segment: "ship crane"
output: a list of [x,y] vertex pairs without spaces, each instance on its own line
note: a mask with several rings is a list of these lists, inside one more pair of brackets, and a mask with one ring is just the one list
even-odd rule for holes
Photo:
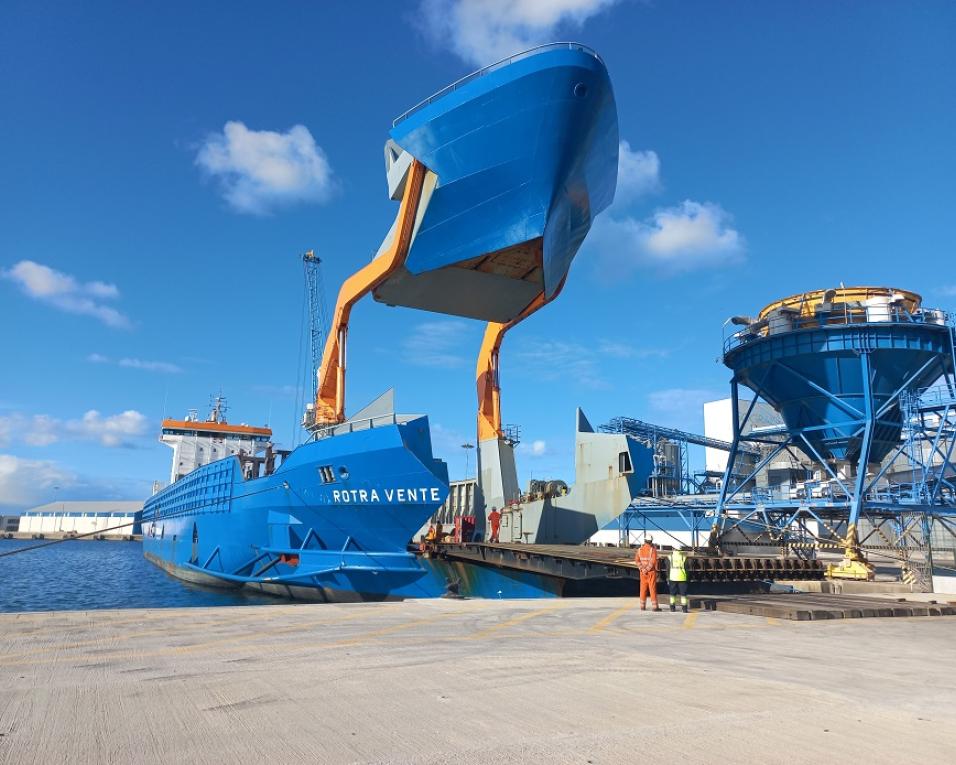
[[312,410],[307,409],[303,426],[314,433],[345,421],[346,383],[346,346],[350,313],[356,302],[379,286],[394,272],[402,266],[408,253],[421,197],[426,171],[425,165],[413,159],[409,166],[393,235],[380,255],[344,281],[339,291],[316,380],[315,400]]
[[504,323],[494,322],[487,323],[476,366],[476,379],[478,406],[477,429],[479,442],[507,438],[502,426],[500,393],[499,360],[500,350],[505,333],[556,298],[560,293],[564,283],[563,280],[551,297],[547,297],[543,290],[512,320]]

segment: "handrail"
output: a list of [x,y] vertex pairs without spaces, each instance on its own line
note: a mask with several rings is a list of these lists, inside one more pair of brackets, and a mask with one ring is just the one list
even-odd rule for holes
[[415,105],[393,120],[393,127],[450,92],[454,91],[471,81],[491,72],[548,49],[562,49],[577,50],[592,55],[603,65],[603,61],[596,51],[589,47],[579,43],[571,42],[556,42],[536,46],[498,61],[475,71],[457,80]]
[[390,413],[367,418],[347,420],[341,423],[331,424],[316,428],[315,431],[319,438],[331,437],[343,433],[352,433],[357,431],[368,430],[388,425],[399,424],[399,415],[395,413]]
[[748,326],[733,332],[728,336],[727,331],[731,324],[731,319],[724,323],[723,350],[725,354],[743,345],[775,335],[788,333],[793,331],[824,328],[834,326],[879,326],[889,324],[905,324],[947,326],[952,326],[954,320],[951,313],[937,309],[921,309],[911,313],[900,308],[880,306],[871,316],[867,308],[862,306],[858,308],[823,313],[813,316],[794,316],[779,318],[772,316],[755,321]]

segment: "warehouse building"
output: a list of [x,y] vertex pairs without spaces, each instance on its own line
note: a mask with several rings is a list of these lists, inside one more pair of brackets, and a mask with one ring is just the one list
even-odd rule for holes
[[94,534],[109,537],[120,537],[141,533],[139,522],[143,505],[143,501],[60,501],[39,506],[24,512],[20,517],[18,530],[20,534],[51,536]]

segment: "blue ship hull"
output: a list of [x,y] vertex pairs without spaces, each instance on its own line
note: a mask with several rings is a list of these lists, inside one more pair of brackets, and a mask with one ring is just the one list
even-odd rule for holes
[[207,585],[253,588],[283,596],[325,601],[381,600],[436,596],[445,588],[406,548],[411,537],[445,500],[448,490],[446,465],[432,456],[427,417],[421,418],[326,438],[298,447],[272,475],[244,481],[237,458],[231,457],[199,468],[146,501],[143,513],[144,553],[149,560],[184,579]]
[[596,215],[611,204],[616,189],[619,141],[616,105],[607,69],[595,52],[575,44],[553,44],[506,60],[455,83],[397,120],[390,133],[392,142],[426,166],[437,177],[435,189],[429,195],[401,274],[376,288],[375,297],[382,302],[501,322],[511,320],[541,292],[550,300],[562,286],[568,270]]

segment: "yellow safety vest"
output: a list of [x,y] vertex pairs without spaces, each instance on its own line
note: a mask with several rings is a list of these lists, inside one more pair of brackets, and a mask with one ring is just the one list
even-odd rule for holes
[[685,565],[686,559],[684,554],[679,550],[673,550],[670,556],[669,580],[678,582],[687,581],[687,573]]

